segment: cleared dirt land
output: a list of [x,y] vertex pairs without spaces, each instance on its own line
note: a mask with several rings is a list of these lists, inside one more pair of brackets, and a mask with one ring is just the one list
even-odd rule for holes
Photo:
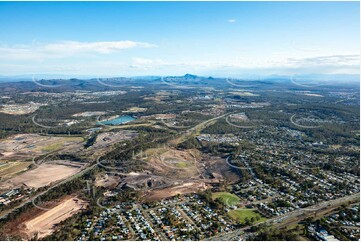
[[3,162],[5,163],[0,162],[0,181],[5,179],[10,178],[15,175],[23,171],[27,170],[29,165],[33,163],[31,162]]
[[178,150],[167,147],[162,148],[154,148],[146,150],[143,155],[142,159],[146,161],[152,169],[154,169],[157,173],[170,176],[173,178],[188,178],[199,175],[199,172],[197,166],[197,161],[200,157],[200,152],[194,149],[192,150]]
[[[155,175],[164,178],[156,180],[155,176],[148,184],[152,183],[151,189],[144,194],[143,198],[150,201],[162,199],[176,195],[196,192],[204,190],[222,182],[225,179],[232,182],[239,180],[239,176],[233,172],[223,159],[219,157],[215,157],[202,154],[197,150],[195,149],[180,150],[165,146],[162,148],[154,148],[148,149],[142,153],[136,156],[147,163],[146,169]],[[126,181],[127,185],[132,184],[135,188],[137,181],[141,181],[140,177],[133,181],[128,180]]]
[[154,190],[146,192],[144,199],[147,201],[157,201],[166,198],[174,196],[178,194],[183,194],[194,193],[205,190],[211,187],[211,186],[206,184],[202,182],[189,182],[181,185],[175,186],[174,187],[157,190]]
[[79,146],[83,142],[83,138],[79,137],[58,137],[44,136],[36,134],[18,134],[5,139],[0,140],[0,158],[4,161],[19,161],[30,160],[35,157],[57,150],[66,146],[69,150],[71,146]]
[[88,205],[85,201],[72,197],[63,201],[58,205],[47,211],[25,222],[24,221],[25,227],[25,233],[31,238],[36,234],[39,239],[51,234],[54,230],[54,225],[55,225],[68,218],[75,214]]
[[78,167],[56,164],[42,164],[42,165],[34,169],[25,172],[12,178],[0,183],[0,189],[5,189],[17,187],[24,185],[28,186],[26,187],[37,188],[42,187],[48,185],[53,182],[64,179],[80,171],[80,167]]
[[100,175],[96,177],[95,182],[95,186],[100,187],[110,188],[114,187],[119,184],[120,180],[121,180],[120,177],[116,176],[110,176],[106,174],[102,175]]

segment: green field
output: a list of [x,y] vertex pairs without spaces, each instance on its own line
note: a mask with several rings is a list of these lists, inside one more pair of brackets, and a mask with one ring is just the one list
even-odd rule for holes
[[212,194],[212,199],[215,199],[220,198],[222,202],[226,205],[231,206],[237,205],[240,201],[240,198],[233,194],[226,192],[217,192]]
[[180,168],[184,168],[188,167],[188,164],[186,162],[183,161],[179,162],[175,165]]
[[251,222],[252,217],[253,219],[254,217],[254,221],[253,223],[265,221],[267,219],[263,217],[253,209],[237,209],[235,210],[229,211],[228,214],[231,218],[241,223],[244,223],[247,217]]
[[53,144],[52,144],[42,147],[42,152],[51,152],[59,149],[63,147],[63,144],[61,143],[55,143]]
[[26,170],[32,163],[30,162],[10,162],[4,163],[0,162],[0,178],[7,179],[12,177],[21,172]]
[[47,145],[45,145],[45,144],[37,148],[36,149],[36,150],[40,150],[42,152],[52,152],[64,147],[70,144],[83,141],[83,138],[81,137],[55,137],[57,138],[53,140]]

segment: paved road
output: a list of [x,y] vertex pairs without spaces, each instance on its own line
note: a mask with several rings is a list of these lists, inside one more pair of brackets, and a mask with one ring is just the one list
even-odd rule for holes
[[188,136],[192,135],[193,132],[198,131],[203,129],[208,126],[207,125],[216,120],[231,114],[234,112],[231,112],[206,120],[201,123],[198,124],[193,127],[188,129],[179,137],[171,141],[172,142],[170,143],[175,142],[175,144],[178,144],[184,141]]
[[[32,202],[32,201],[48,192],[49,191],[59,186],[75,179],[96,167],[98,163],[94,163],[96,164],[91,165],[78,173],[75,174],[62,181],[51,186],[47,189],[35,195],[30,197],[16,206],[10,209],[0,212],[0,220],[5,218],[11,213],[25,205]],[[52,152],[48,153],[45,157],[41,159],[41,161],[45,160],[48,157],[54,154],[59,153],[64,150],[69,149],[69,147],[67,146]],[[83,143],[81,142],[83,141],[74,144],[74,145]],[[37,164],[40,165],[42,164]]]
[[316,213],[326,208],[331,207],[336,207],[341,205],[347,202],[356,200],[360,198],[360,193],[332,200],[323,202],[306,208],[297,209],[286,214],[268,219],[263,222],[257,223],[253,225],[245,227],[226,233],[219,234],[216,236],[210,238],[206,238],[206,240],[216,240],[220,241],[229,240],[233,240],[230,238],[234,238],[253,226],[261,224],[267,224],[271,225],[275,222],[278,222],[277,227],[279,227],[289,224],[291,219],[293,222],[302,220],[316,212]]
[[1,213],[0,219],[2,219],[6,218],[9,214],[13,212],[17,209],[20,208],[25,205],[32,202],[32,200],[34,200],[39,197],[43,195],[52,189],[57,187],[61,185],[77,178],[81,176],[95,167],[98,164],[94,164],[74,175],[56,184],[55,184],[44,191],[37,194],[29,198],[13,208],[9,209],[11,210],[6,210]]
[[[43,195],[52,189],[77,178],[82,175],[91,170],[98,165],[102,166],[101,165],[97,163],[95,163],[87,168],[72,176],[56,184],[55,184],[44,191],[41,192],[29,198],[22,202],[18,205],[10,209],[4,211],[0,213],[0,220],[5,218],[11,213],[25,205],[32,202],[34,200],[39,197]],[[68,147],[65,147],[52,152],[51,152],[45,156],[42,160],[56,153],[58,153],[62,151]],[[158,138],[146,143],[151,143],[159,140],[165,138],[163,137]],[[102,157],[100,155],[98,158]],[[123,150],[123,152],[125,151],[127,150]]]
[[150,224],[153,229],[154,227],[154,229],[161,238],[162,241],[164,241],[168,240],[166,236],[157,225],[153,224],[153,218],[152,220],[146,211],[145,211],[141,205],[137,205],[137,208],[139,208],[144,216],[147,220],[149,224]]
[[[99,160],[97,160],[98,162],[94,164],[74,175],[56,184],[55,184],[44,191],[41,192],[29,198],[22,202],[18,205],[10,209],[4,211],[0,213],[0,220],[5,218],[11,213],[25,205],[32,202],[34,200],[43,195],[52,189],[57,187],[63,184],[73,180],[91,170],[98,165],[102,166],[100,165],[102,164],[98,164]],[[42,160],[56,153],[63,151],[63,150],[67,148],[65,147],[52,152],[51,152],[45,156]],[[159,140],[165,138],[163,137],[158,138],[160,139],[155,139],[147,143],[151,143]],[[211,120],[206,120],[208,121],[202,122],[204,123]],[[125,151],[127,150],[123,150],[123,152]],[[98,158],[102,156],[100,155]],[[215,117],[218,118],[220,117]]]

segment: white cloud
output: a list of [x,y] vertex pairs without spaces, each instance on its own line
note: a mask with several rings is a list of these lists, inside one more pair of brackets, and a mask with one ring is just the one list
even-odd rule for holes
[[143,65],[148,65],[156,63],[163,63],[161,59],[149,59],[138,57],[133,57],[132,59],[134,64]]
[[128,66],[131,68],[135,69],[150,70],[159,68],[168,64],[162,60],[158,58],[156,59],[150,59],[138,57],[133,57],[132,59],[132,63]]
[[289,58],[287,62],[291,65],[300,66],[356,66],[360,64],[360,59],[359,55],[332,55],[330,56],[320,56],[307,58],[299,59]]
[[75,55],[84,54],[109,54],[118,51],[126,49],[137,48],[148,48],[157,47],[156,45],[148,43],[132,41],[127,40],[125,41],[95,42],[62,41],[60,42],[45,44],[19,45],[11,46],[0,46],[0,59],[6,59],[25,60],[38,59],[36,60],[51,58],[59,58],[70,57]]
[[237,21],[234,19],[229,19],[228,22],[231,23],[235,23]]
[[[120,55],[107,56],[104,58],[69,58],[65,60],[45,61],[41,63],[32,61],[0,61],[0,74],[7,75],[35,73],[46,73],[84,75],[126,75],[130,76],[147,75],[175,75],[187,73],[210,75],[217,74],[227,76],[227,75],[248,72],[248,73],[271,74],[305,74],[309,73],[332,74],[338,73],[353,74],[359,73],[360,60],[358,55],[345,54],[343,55],[309,55],[304,57],[292,56],[285,54],[265,55],[264,58],[252,55],[208,59],[200,56],[181,59],[177,58],[151,58],[148,53],[146,58],[140,56],[132,57]],[[133,45],[106,45],[101,47],[92,45],[93,49],[89,50],[88,44],[80,47],[76,44],[69,44],[69,52],[82,54],[87,53],[99,54],[108,53],[126,48],[134,48]],[[49,50],[56,52],[64,47],[51,45],[48,49],[47,56],[49,55]],[[18,47],[26,52],[27,49]]]

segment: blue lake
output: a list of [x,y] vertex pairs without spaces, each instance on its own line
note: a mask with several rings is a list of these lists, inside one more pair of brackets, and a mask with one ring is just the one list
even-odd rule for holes
[[136,118],[131,117],[133,116],[126,115],[124,116],[119,116],[116,118],[105,121],[99,122],[96,124],[111,125],[117,125],[129,122],[135,120]]

